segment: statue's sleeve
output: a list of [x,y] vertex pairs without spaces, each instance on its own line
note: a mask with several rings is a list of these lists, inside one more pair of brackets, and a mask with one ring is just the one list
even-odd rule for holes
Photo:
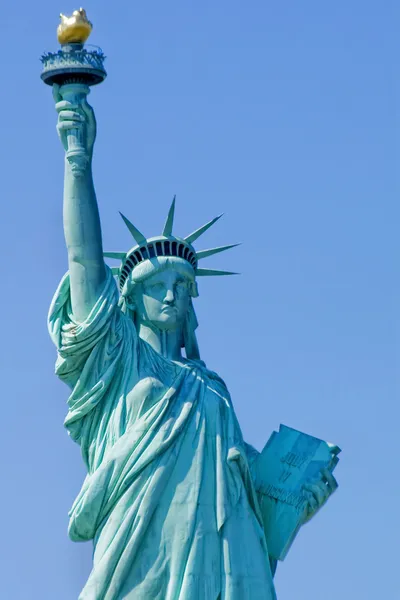
[[[49,332],[52,339],[57,348],[58,356],[56,363],[56,374],[73,389],[93,352],[101,346],[101,352],[97,351],[95,364],[91,365],[100,378],[106,363],[112,353],[114,347],[120,343],[123,327],[121,321],[126,317],[122,314],[118,305],[119,296],[116,284],[110,269],[107,266],[107,278],[103,289],[87,318],[82,322],[78,322],[74,317],[71,306],[69,274],[64,275],[55,294],[49,311],[48,322]],[[92,373],[94,379],[96,379],[96,373]]]
[[[251,473],[252,473],[252,467],[253,463],[259,455],[261,453],[251,445],[245,442],[244,447],[245,445],[245,450]],[[269,559],[271,570],[272,576],[274,577],[277,567],[277,563],[278,561],[270,556]],[[259,500],[260,509],[262,513],[262,506],[261,497],[256,489],[256,493]]]

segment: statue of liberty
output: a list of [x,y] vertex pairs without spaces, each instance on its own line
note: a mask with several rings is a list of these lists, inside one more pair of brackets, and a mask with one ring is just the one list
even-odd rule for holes
[[[269,555],[262,519],[262,507],[250,467],[259,453],[244,441],[225,382],[201,360],[195,332],[197,325],[193,301],[198,296],[197,277],[225,273],[198,267],[199,260],[233,246],[197,251],[193,244],[215,222],[216,218],[184,238],[176,236],[173,228],[175,199],[171,206],[161,235],[148,238],[123,215],[123,219],[135,242],[128,252],[104,253],[99,216],[91,167],[96,131],[95,116],[84,95],[76,104],[65,99],[54,84],[59,136],[66,151],[70,132],[78,132],[86,154],[78,160],[65,159],[64,202],[64,228],[69,267],[56,292],[49,313],[49,330],[58,351],[56,374],[71,388],[65,425],[72,439],[79,444],[88,474],[70,512],[69,537],[75,541],[94,540],[93,568],[79,599],[85,600],[272,600],[276,598],[273,579],[276,563]],[[325,470],[320,482],[310,482],[303,488],[308,500],[307,521],[319,509],[335,488],[335,479]],[[111,269],[104,263],[104,256],[121,260],[120,267]]]

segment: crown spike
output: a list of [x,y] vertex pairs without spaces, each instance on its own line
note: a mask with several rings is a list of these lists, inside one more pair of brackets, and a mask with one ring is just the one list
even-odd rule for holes
[[116,259],[123,261],[126,257],[126,253],[122,252],[103,252],[103,256],[107,258]]
[[130,222],[120,211],[120,214],[131,234],[137,243],[137,244],[141,245],[146,243],[146,239],[145,236]]
[[196,252],[197,259],[199,260],[227,250],[240,245],[240,243],[236,244],[234,244],[222,246]]
[[239,273],[220,270],[208,269],[197,269],[196,272],[196,276],[220,276],[235,275],[239,275]]
[[185,241],[191,244],[196,240],[206,231],[217,221],[224,215],[222,214],[221,214],[210,221],[198,229],[196,230],[188,236],[184,238]]
[[174,195],[168,214],[167,219],[165,223],[162,235],[167,237],[172,235],[173,224],[174,220],[175,207],[176,195]]

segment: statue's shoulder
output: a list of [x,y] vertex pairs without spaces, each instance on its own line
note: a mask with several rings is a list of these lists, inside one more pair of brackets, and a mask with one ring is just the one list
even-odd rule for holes
[[223,395],[229,397],[229,392],[227,386],[225,382],[216,372],[211,370],[207,367],[205,362],[199,359],[192,359],[188,362],[196,368],[201,371],[203,377],[206,379],[216,387],[220,393],[223,393]]

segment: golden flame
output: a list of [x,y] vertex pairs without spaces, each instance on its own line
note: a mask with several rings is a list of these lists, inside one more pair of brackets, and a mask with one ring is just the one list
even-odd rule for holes
[[60,13],[61,22],[57,30],[57,36],[60,44],[75,43],[85,43],[89,36],[92,30],[92,23],[87,19],[86,11],[82,8],[73,12],[72,16],[68,17]]

